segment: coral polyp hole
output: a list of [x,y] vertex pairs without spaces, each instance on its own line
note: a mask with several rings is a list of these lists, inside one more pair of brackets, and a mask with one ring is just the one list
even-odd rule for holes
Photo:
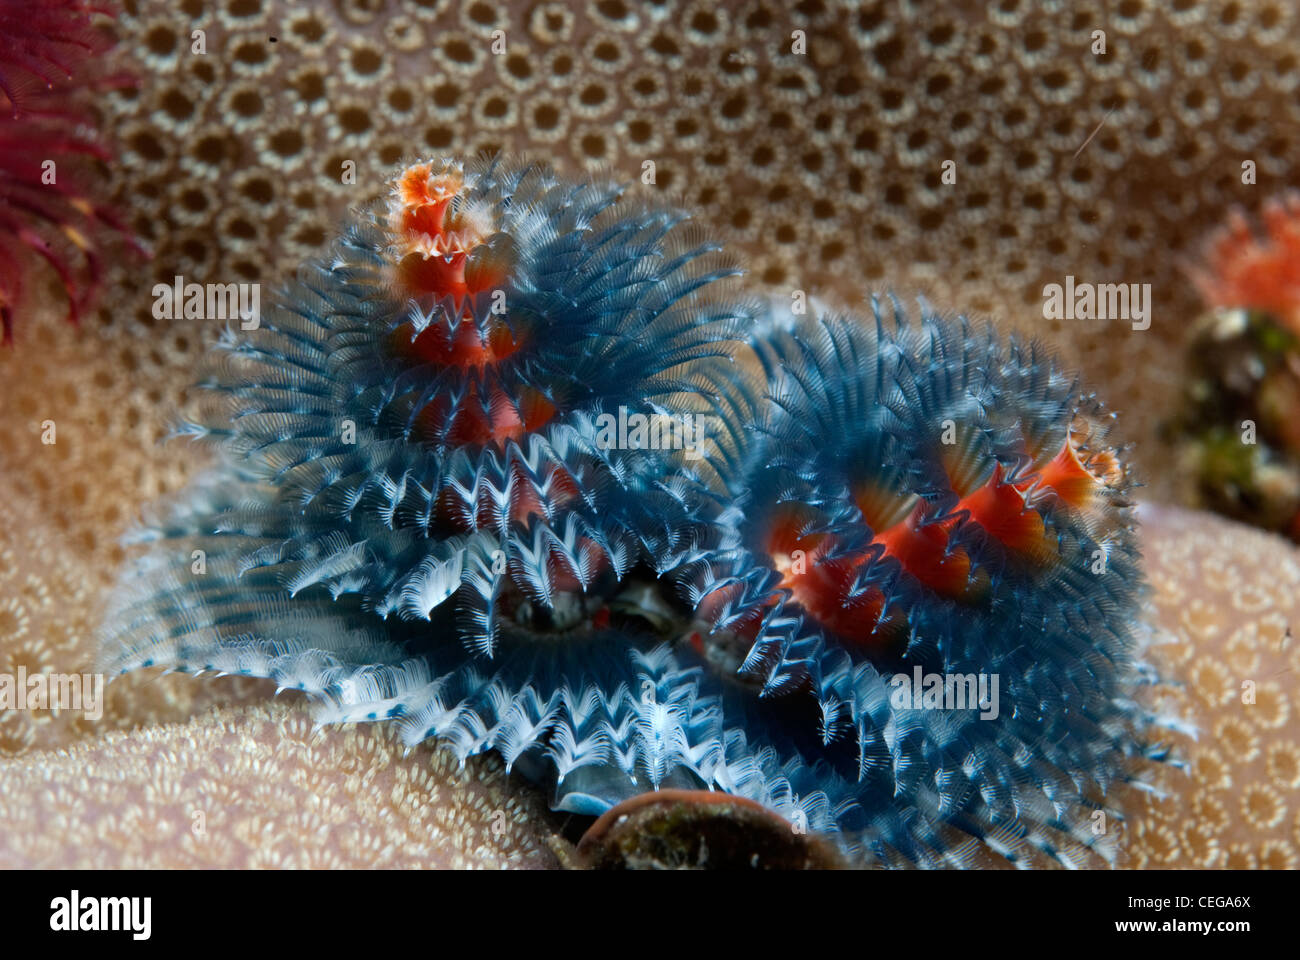
[[345,107],[338,112],[337,117],[340,127],[347,133],[353,135],[362,135],[371,129],[372,124],[369,112],[362,107]]
[[466,11],[467,17],[475,23],[485,27],[494,25],[497,21],[497,12],[492,6],[481,2],[477,2],[470,5]]
[[167,152],[152,132],[142,131],[130,137],[128,141],[130,148],[146,160],[152,162],[159,162],[167,156]]
[[559,126],[561,115],[559,109],[552,105],[543,103],[535,108],[533,115],[534,125],[541,131],[553,130]]
[[195,104],[178,89],[171,88],[161,98],[160,105],[167,114],[178,122],[188,120],[194,115]]
[[461,89],[453,83],[443,83],[434,87],[432,91],[432,99],[435,106],[441,109],[448,110],[456,107],[461,97]]
[[152,54],[162,57],[170,56],[177,49],[177,36],[171,28],[166,26],[158,26],[149,30],[145,37],[145,44]]
[[509,54],[504,63],[505,69],[511,76],[521,81],[525,81],[533,77],[533,68],[528,58],[518,54]]
[[455,136],[452,130],[443,126],[434,126],[426,129],[423,136],[425,144],[434,149],[445,149],[453,143]]
[[268,144],[273,152],[283,158],[288,158],[298,155],[304,148],[306,144],[305,136],[300,130],[293,128],[276,131],[268,140]]
[[253,118],[259,116],[264,109],[265,105],[263,98],[258,92],[250,90],[244,90],[235,94],[230,101],[231,108],[239,115],[246,118]]
[[181,203],[186,209],[196,213],[201,213],[209,208],[209,200],[207,196],[201,189],[195,188],[189,188],[182,192],[180,197]]
[[195,144],[193,150],[193,156],[203,162],[213,166],[219,166],[225,158],[228,147],[228,141],[222,135],[215,135],[201,137]]
[[259,41],[243,43],[237,46],[234,51],[234,59],[240,63],[250,66],[259,66],[267,62],[271,56],[268,46]]
[[472,64],[475,60],[475,54],[473,48],[463,40],[453,39],[444,43],[442,50],[444,56],[450,61],[461,64]]
[[389,93],[387,98],[389,106],[395,111],[404,113],[410,111],[414,105],[414,96],[409,89],[402,87],[394,87]]
[[829,264],[837,260],[845,254],[847,247],[842,241],[829,241],[821,247],[820,257],[823,262]]
[[290,27],[290,32],[309,45],[317,44],[326,36],[327,30],[325,24],[314,16],[308,15],[294,21]]
[[368,46],[362,46],[353,51],[350,61],[351,68],[359,76],[365,77],[373,75],[379,72],[383,65],[383,58],[380,52]]

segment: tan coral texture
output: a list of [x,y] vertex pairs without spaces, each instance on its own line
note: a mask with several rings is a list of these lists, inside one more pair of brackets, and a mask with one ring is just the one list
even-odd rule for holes
[[490,757],[471,761],[462,771],[452,755],[421,744],[408,758],[390,728],[364,726],[315,732],[302,706],[278,704],[224,709],[187,723],[126,734],[117,733],[66,749],[0,762],[0,867],[47,867],[504,868],[556,866],[540,798],[506,777],[499,761]]
[[1123,829],[1129,866],[1144,868],[1202,867],[1296,869],[1300,864],[1300,732],[1295,718],[1300,687],[1300,643],[1291,634],[1300,623],[1300,550],[1278,537],[1209,515],[1170,508],[1143,508],[1143,549],[1152,586],[1153,620],[1163,641],[1152,651],[1168,682],[1155,687],[1153,701],[1161,713],[1195,725],[1196,740],[1181,736],[1170,738],[1188,763],[1187,771],[1161,770],[1154,781],[1166,794],[1150,794],[1135,804]]

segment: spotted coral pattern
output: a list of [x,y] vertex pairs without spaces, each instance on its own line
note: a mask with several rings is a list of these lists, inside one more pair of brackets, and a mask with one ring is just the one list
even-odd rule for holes
[[538,801],[508,782],[498,762],[486,757],[462,768],[450,755],[420,748],[412,756],[383,729],[368,726],[321,733],[299,709],[282,704],[224,709],[200,720],[128,734],[117,733],[67,749],[0,760],[0,822],[7,826],[0,840],[0,863],[7,868],[118,868],[483,869],[555,867],[550,825]]
[[[88,561],[95,548],[69,539],[29,499],[11,494],[0,501],[0,528],[7,535],[0,554],[0,675],[15,676],[20,668],[31,674],[52,671],[93,676],[96,651],[95,640],[102,615],[103,594],[112,581],[113,571]],[[197,686],[184,677],[137,676],[106,686],[102,717],[91,717],[79,711],[0,710],[0,759],[50,749],[115,731],[184,720],[215,705],[260,701],[272,692],[273,685],[237,676]],[[56,457],[76,444],[76,438],[67,437],[43,450]],[[65,347],[73,358],[81,348],[75,330],[67,330]]]
[[[1184,717],[1199,733],[1194,741],[1184,734],[1170,734],[1189,759],[1187,770],[1155,770],[1155,791],[1134,796],[1120,829],[1125,865],[1135,868],[1295,869],[1300,851],[1300,812],[1295,801],[1300,784],[1300,745],[1294,721],[1300,662],[1300,646],[1291,635],[1300,618],[1300,552],[1280,538],[1212,515],[1146,505],[1140,509],[1147,573],[1153,588],[1152,615],[1161,642],[1153,649],[1163,672],[1178,681],[1153,688],[1152,708]],[[1256,576],[1263,557],[1271,576]]]
[[[261,280],[321,249],[340,213],[360,199],[340,175],[345,159],[357,163],[357,184],[412,153],[543,149],[563,164],[609,165],[632,176],[653,159],[661,187],[680,191],[754,263],[756,278],[780,291],[833,289],[850,301],[870,287],[921,288],[937,305],[992,315],[1051,340],[1069,366],[1088,370],[1106,395],[1123,399],[1141,458],[1161,459],[1156,426],[1175,406],[1165,390],[1177,375],[1170,352],[1199,298],[1177,272],[1158,268],[1168,255],[1193,257],[1201,238],[1232,203],[1257,208],[1263,193],[1241,183],[1241,161],[1255,161],[1261,190],[1300,185],[1293,162],[1300,63],[1294,48],[1294,10],[1281,0],[1096,3],[953,4],[938,12],[906,2],[801,4],[789,10],[764,0],[728,4],[592,2],[536,5],[421,1],[303,6],[271,0],[186,0],[177,6],[144,0],[122,21],[130,43],[156,80],[146,92],[110,102],[115,129],[127,152],[116,181],[135,223],[159,247],[158,278],[181,273]],[[1069,274],[1095,281],[1152,282],[1157,312],[1150,332],[1041,319],[1042,287]],[[155,328],[139,292],[105,322]],[[190,54],[193,29],[206,31],[209,54]],[[505,30],[505,54],[492,54],[492,30]],[[806,33],[806,55],[792,53],[794,30]],[[945,160],[956,163],[957,183],[941,182]],[[1096,29],[1106,32],[1106,54],[1092,53]],[[1138,459],[1152,483],[1161,475]]]

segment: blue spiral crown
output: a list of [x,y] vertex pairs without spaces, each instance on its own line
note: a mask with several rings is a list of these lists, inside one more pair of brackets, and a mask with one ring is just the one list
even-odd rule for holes
[[[1016,860],[1041,855],[1071,863],[1108,850],[1087,817],[1147,749],[1138,734],[1152,719],[1135,706],[1138,562],[1127,512],[1128,477],[1106,441],[1107,414],[1035,351],[924,310],[919,325],[873,301],[871,322],[848,316],[782,321],[732,291],[736,267],[675,208],[625,199],[611,182],[565,180],[541,163],[422,161],[400,171],[390,197],[361,211],[324,261],[307,264],[252,331],[225,334],[203,376],[203,411],[177,431],[217,447],[217,463],[135,537],[146,546],[116,592],[105,629],[101,664],[114,673],[147,666],[267,677],[312,696],[321,722],[394,719],[409,744],[433,737],[463,758],[492,748],[512,767],[553,785],[556,808],[594,814],[648,788],[707,787],[749,797],[809,829],[825,831],[864,863],[966,863],[977,846]],[[923,677],[997,676],[1001,703],[929,704]],[[898,676],[916,677],[915,699],[902,699]]]

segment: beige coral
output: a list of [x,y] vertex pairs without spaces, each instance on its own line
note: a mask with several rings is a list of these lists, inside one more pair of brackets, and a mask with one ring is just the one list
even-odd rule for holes
[[[68,538],[62,516],[25,491],[37,469],[26,473],[11,469],[3,475],[8,487],[0,502],[0,675],[13,676],[23,667],[28,675],[41,672],[92,674],[95,660],[95,635],[104,592],[115,579],[119,552],[107,531],[89,542]],[[93,719],[78,711],[0,711],[0,758],[61,745],[110,730],[182,720],[213,704],[260,701],[272,691],[273,685],[245,678],[225,678],[203,685],[181,676],[161,677],[130,676],[108,686],[102,716]],[[76,465],[86,447],[108,457],[110,445],[82,426],[57,415],[51,444],[41,444],[39,428],[32,431],[27,456]],[[89,469],[83,484],[106,484],[129,498],[133,485],[121,469]],[[133,513],[137,505],[123,503],[119,510]],[[0,468],[9,461],[0,455]]]
[[1187,771],[1157,770],[1154,782],[1164,793],[1136,797],[1121,828],[1127,865],[1138,868],[1201,867],[1295,867],[1300,850],[1300,729],[1294,720],[1300,686],[1300,644],[1292,636],[1292,625],[1300,626],[1300,551],[1280,538],[1207,514],[1150,506],[1142,508],[1143,552],[1151,585],[1151,614],[1160,642],[1152,651],[1167,682],[1153,689],[1153,706],[1161,713],[1195,726],[1197,739],[1179,735],[1169,738],[1187,760]]
[[390,728],[366,726],[316,731],[301,705],[268,704],[255,707],[225,708],[186,723],[108,735],[73,747],[0,761],[0,867],[158,867],[393,868],[532,868],[556,866],[548,817],[539,796],[507,778],[499,761],[490,757],[473,760],[462,770],[453,756],[422,744],[408,756]]

